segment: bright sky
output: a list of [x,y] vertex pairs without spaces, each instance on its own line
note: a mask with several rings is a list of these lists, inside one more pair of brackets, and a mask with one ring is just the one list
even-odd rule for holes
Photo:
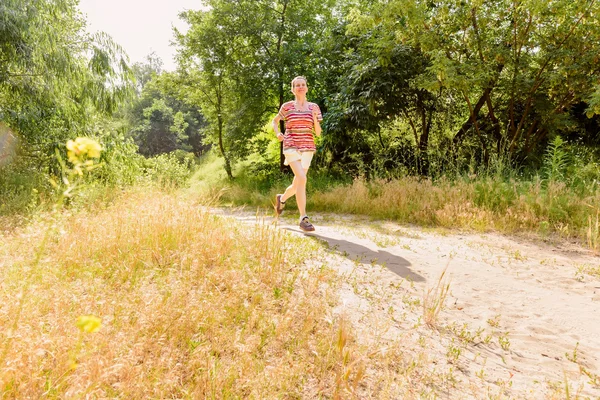
[[178,12],[185,10],[202,8],[201,0],[156,0],[152,1],[142,0],[80,0],[80,9],[86,16],[89,33],[102,31],[108,34],[125,49],[132,63],[145,61],[145,57],[153,51],[163,60],[163,70],[173,71],[176,67],[174,60],[175,50],[170,44],[173,39],[172,26],[184,31],[188,25],[178,18]]

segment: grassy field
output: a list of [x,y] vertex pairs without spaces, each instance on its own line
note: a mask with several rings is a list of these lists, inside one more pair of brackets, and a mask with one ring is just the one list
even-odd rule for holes
[[[489,387],[462,387],[455,379],[452,362],[441,368],[421,340],[425,337],[437,344],[443,339],[435,323],[449,288],[434,284],[419,300],[423,305],[422,315],[412,315],[419,322],[403,337],[384,341],[361,334],[340,309],[339,285],[357,285],[351,275],[343,280],[324,254],[330,250],[325,242],[301,240],[258,219],[248,225],[210,213],[206,205],[231,193],[226,190],[200,191],[193,184],[191,191],[164,191],[148,188],[133,189],[97,202],[94,207],[77,207],[34,213],[0,235],[0,398],[190,398],[231,399],[235,398],[360,399],[436,398],[452,388],[453,393],[488,393],[489,398],[503,398],[504,386],[496,383]],[[382,191],[374,198],[367,183],[360,181],[312,196],[336,211],[366,212],[363,202],[401,193],[398,198],[424,198],[423,182],[414,182],[414,193],[407,197],[407,186],[382,185]],[[366,293],[380,286],[372,281],[367,288],[353,290]],[[379,201],[373,209],[385,210],[385,202]],[[430,188],[439,197],[450,195]],[[402,219],[401,214],[385,215],[381,216]],[[373,306],[385,311],[385,302]],[[353,199],[338,199],[351,193]]]
[[[378,179],[364,180],[333,179],[324,171],[311,171],[308,180],[308,213],[315,212],[349,213],[423,226],[466,229],[478,231],[496,231],[509,234],[532,234],[538,237],[574,240],[595,251],[600,251],[600,191],[598,184],[573,186],[562,181],[542,179],[539,175],[524,179],[496,174],[476,175],[436,180],[407,176],[390,180]],[[224,205],[249,205],[254,207],[271,208],[276,193],[281,193],[292,180],[292,175],[278,174],[268,179],[248,173],[243,166],[234,181],[228,181],[220,170],[220,161],[209,157],[192,179],[192,190]],[[294,209],[295,203],[293,198],[287,203],[288,209]]]
[[392,398],[427,386],[426,379],[409,383],[400,377],[426,375],[400,352],[389,348],[384,356],[376,347],[361,346],[354,339],[352,327],[333,311],[337,304],[335,293],[338,282],[334,272],[325,265],[309,267],[304,261],[319,253],[320,244],[298,246],[294,238],[264,224],[246,225],[207,213],[193,198],[146,189],[127,193],[100,209],[37,214],[29,223],[4,233],[0,242],[0,398],[8,398],[308,398]]
[[[212,158],[197,171],[186,190],[160,190],[149,187],[112,191],[91,187],[78,193],[75,201],[53,210],[50,201],[33,203],[27,214],[0,216],[0,398],[352,398],[436,398],[439,388],[453,386],[452,373],[432,368],[424,349],[413,351],[417,343],[357,341],[357,333],[339,310],[338,290],[342,282],[322,255],[327,246],[317,241],[302,241],[258,219],[250,225],[209,213],[207,205],[251,205],[269,213],[273,197],[292,181],[288,174],[267,178],[239,171],[234,182],[226,180],[217,159]],[[597,252],[600,248],[599,193],[596,189],[577,191],[561,182],[534,179],[527,181],[488,176],[434,181],[409,177],[392,180],[334,179],[315,170],[309,180],[309,212],[349,213],[419,225],[559,237],[578,240]],[[422,299],[423,304],[444,304],[445,293],[428,291]],[[432,306],[423,309],[422,319],[430,324],[440,310]]]

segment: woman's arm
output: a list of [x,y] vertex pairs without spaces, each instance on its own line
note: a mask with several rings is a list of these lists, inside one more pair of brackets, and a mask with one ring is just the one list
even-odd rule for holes
[[312,110],[313,124],[314,122],[314,129],[316,136],[320,136],[322,131],[319,120],[318,121],[319,109],[316,107],[315,106]]
[[279,123],[281,119],[281,117],[278,113],[272,122],[273,128],[273,129],[279,141],[283,141],[284,137],[284,135],[280,132],[279,131]]

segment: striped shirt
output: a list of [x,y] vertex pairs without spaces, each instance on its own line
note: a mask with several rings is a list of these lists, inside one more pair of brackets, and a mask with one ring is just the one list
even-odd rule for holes
[[316,147],[314,142],[313,133],[314,124],[312,114],[313,109],[317,109],[317,118],[319,122],[323,120],[322,114],[318,104],[308,102],[308,111],[296,110],[294,101],[289,101],[282,105],[278,115],[285,121],[285,133],[283,143],[283,149],[295,149],[299,151],[315,151]]

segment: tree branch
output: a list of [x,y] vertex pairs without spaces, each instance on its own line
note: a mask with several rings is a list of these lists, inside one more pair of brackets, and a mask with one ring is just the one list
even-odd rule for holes
[[572,27],[567,35],[563,39],[552,54],[548,56],[548,57],[536,75],[534,81],[534,85],[530,91],[527,100],[525,110],[521,118],[519,125],[514,133],[509,146],[509,151],[513,151],[516,144],[515,142],[523,126],[531,108],[531,104],[533,100],[533,96],[544,80],[541,75],[552,60],[556,57],[555,53],[562,48],[562,47],[570,37],[595,2],[595,0],[591,0],[590,4],[586,11],[584,11]]

